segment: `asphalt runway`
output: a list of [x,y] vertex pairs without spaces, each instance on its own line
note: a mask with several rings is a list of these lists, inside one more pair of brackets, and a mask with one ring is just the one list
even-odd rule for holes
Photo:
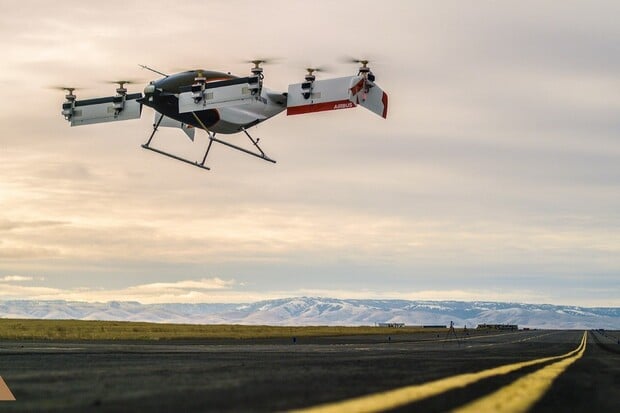
[[514,399],[509,392],[516,386],[526,387],[520,391],[529,397],[540,391],[540,397],[528,407],[531,411],[620,412],[620,334],[588,332],[586,342],[583,331],[539,331],[475,333],[457,342],[443,333],[439,335],[417,334],[387,336],[320,338],[280,339],[244,341],[132,342],[0,342],[0,374],[17,401],[0,401],[0,411],[98,412],[117,411],[168,412],[192,411],[237,412],[287,411],[323,405],[325,411],[353,411],[355,403],[382,411],[449,411],[469,407],[470,411],[497,410],[473,404],[484,399],[491,403],[501,403]]

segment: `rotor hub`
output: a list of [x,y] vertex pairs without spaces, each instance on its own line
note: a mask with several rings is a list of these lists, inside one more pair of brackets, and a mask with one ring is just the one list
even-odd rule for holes
[[251,63],[255,66],[250,69],[250,70],[253,76],[257,76],[261,81],[264,77],[263,73],[263,69],[260,65],[264,63],[267,63],[267,60],[261,59],[254,59],[256,60],[252,60],[248,62]]
[[125,96],[128,90],[124,87],[126,83],[127,84],[131,83],[133,82],[121,80],[123,81],[117,81],[113,83],[117,83],[119,86],[116,90],[117,95],[120,96]]
[[309,82],[312,82],[316,80],[316,76],[313,74],[316,72],[320,72],[324,70],[324,69],[316,67],[317,68],[309,67],[305,69],[307,72],[306,77],[305,75],[305,80]]
[[372,74],[368,65],[370,61],[366,59],[354,59],[350,61],[354,63],[358,63],[362,66],[360,66],[358,71],[358,75],[363,75],[361,76],[367,77],[368,74]]
[[62,109],[61,113],[66,120],[70,120],[73,116],[74,112],[76,97],[72,92],[77,88],[71,88],[61,87],[60,89],[64,89],[67,93],[65,96],[66,101],[62,105]]

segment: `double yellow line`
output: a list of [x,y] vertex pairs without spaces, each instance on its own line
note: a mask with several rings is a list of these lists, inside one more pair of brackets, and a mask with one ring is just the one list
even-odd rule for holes
[[588,332],[584,332],[581,342],[576,349],[563,355],[510,364],[489,369],[475,373],[462,374],[422,384],[408,386],[392,390],[359,397],[339,402],[325,404],[294,411],[300,413],[358,412],[362,413],[379,412],[400,407],[459,388],[464,387],[490,377],[508,374],[519,369],[552,361],[560,360],[523,377],[491,394],[478,399],[455,410],[460,413],[488,411],[503,412],[521,412],[526,411],[545,394],[555,379],[573,363],[583,356],[586,346]]

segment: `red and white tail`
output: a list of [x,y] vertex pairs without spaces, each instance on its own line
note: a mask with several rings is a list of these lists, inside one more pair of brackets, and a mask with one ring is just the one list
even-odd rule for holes
[[352,76],[314,81],[289,85],[287,100],[287,115],[292,115],[324,111],[352,108],[360,105],[382,117],[387,118],[388,96],[379,86],[362,76]]

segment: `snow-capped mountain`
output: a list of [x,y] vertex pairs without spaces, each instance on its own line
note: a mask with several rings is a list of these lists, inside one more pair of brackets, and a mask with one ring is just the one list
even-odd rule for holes
[[210,324],[214,323],[280,325],[371,325],[384,322],[396,322],[411,325],[449,325],[451,320],[458,326],[474,327],[481,323],[517,324],[522,327],[558,329],[574,329],[593,328],[620,329],[620,307],[592,308],[553,305],[486,302],[376,300],[354,300],[308,297],[298,297],[241,304],[142,304],[135,302],[119,302],[97,303],[57,301],[0,301],[0,318],[73,319],[94,320],[141,321],[153,322]]

